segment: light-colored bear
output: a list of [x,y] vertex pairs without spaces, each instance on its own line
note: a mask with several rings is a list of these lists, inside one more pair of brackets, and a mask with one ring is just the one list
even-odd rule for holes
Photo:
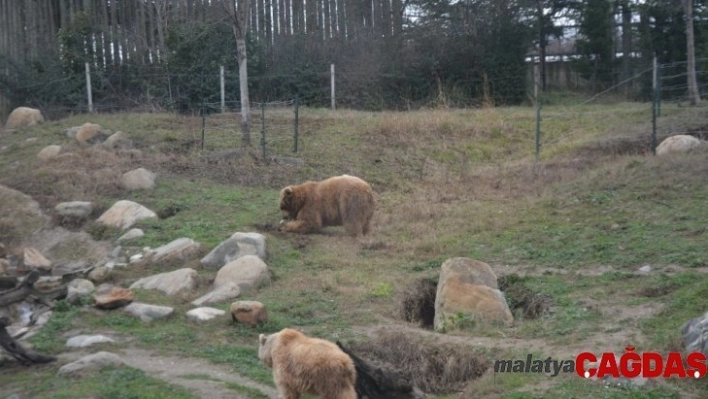
[[332,177],[319,182],[308,181],[302,184],[287,186],[280,192],[280,207],[284,219],[281,223],[280,230],[297,233],[310,233],[318,231],[322,227],[343,225],[348,234],[355,236],[368,234],[371,229],[371,222],[375,208],[375,202],[372,189],[368,183],[357,177],[346,175]]
[[356,372],[353,360],[335,344],[326,340],[309,337],[295,329],[285,328],[279,332],[267,336],[262,333],[259,337],[259,359],[269,368],[273,370],[273,376],[281,399],[299,399],[302,394],[309,394],[318,396],[323,399],[357,399],[357,394],[355,389],[356,379]]

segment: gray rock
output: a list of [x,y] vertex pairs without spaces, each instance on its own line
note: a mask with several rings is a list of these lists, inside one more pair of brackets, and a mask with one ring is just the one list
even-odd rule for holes
[[231,262],[224,266],[218,271],[214,281],[214,287],[218,288],[224,285],[231,284],[238,286],[242,293],[254,290],[266,284],[270,283],[270,275],[268,267],[260,258],[254,255],[246,255]]
[[191,320],[198,321],[207,321],[224,315],[227,313],[224,311],[219,309],[208,307],[200,307],[191,310],[186,313],[187,318]]
[[511,326],[514,320],[503,293],[498,288],[496,276],[488,264],[468,258],[452,258],[442,264],[435,300],[434,329],[439,332],[445,332],[455,329],[471,328],[478,324],[493,322]]
[[131,289],[153,289],[161,291],[168,295],[174,295],[184,291],[192,290],[196,285],[197,271],[188,267],[171,272],[163,273],[143,278],[133,283],[129,288]]
[[701,316],[693,319],[685,323],[681,328],[681,333],[683,338],[683,342],[687,353],[696,352],[702,352],[708,356],[708,311]]
[[94,206],[92,202],[84,201],[73,201],[69,202],[63,202],[56,205],[55,208],[56,214],[61,217],[82,218],[88,218],[93,211]]
[[113,206],[101,215],[96,221],[107,225],[124,229],[130,228],[133,224],[140,220],[150,218],[157,218],[157,214],[149,209],[137,203],[126,200],[121,200],[116,202]]
[[134,302],[124,308],[125,311],[138,317],[145,322],[150,322],[154,320],[164,318],[172,314],[174,310],[172,307],[163,306],[147,304],[143,303]]
[[639,268],[639,272],[646,273],[650,273],[652,269],[653,268],[649,265],[645,265]]
[[194,306],[200,306],[206,304],[219,303],[226,302],[230,301],[239,297],[241,292],[240,288],[234,283],[229,283],[220,286],[212,291],[191,302]]
[[159,263],[184,260],[190,258],[199,252],[201,245],[190,238],[179,238],[167,244],[152,250],[146,252],[145,256],[150,258],[150,261],[154,263]]
[[81,348],[90,346],[95,344],[104,343],[111,343],[116,341],[108,337],[101,335],[80,335],[71,338],[67,341],[66,346],[74,348]]
[[37,158],[41,159],[42,160],[48,160],[54,158],[61,152],[62,148],[61,146],[57,145],[50,145],[46,147],[45,147],[37,154]]
[[156,175],[152,172],[143,168],[140,168],[127,172],[121,176],[120,182],[123,187],[129,191],[140,190],[150,190],[154,188]]
[[74,303],[78,302],[82,299],[87,297],[95,290],[95,286],[91,281],[84,279],[73,279],[67,286],[67,294],[66,301],[70,303]]
[[230,238],[222,242],[203,258],[201,259],[201,263],[206,266],[215,267],[221,267],[245,255],[255,255],[264,260],[266,259],[266,239],[264,235],[257,233],[246,233],[238,232],[233,234]]
[[65,130],[65,134],[68,138],[73,139],[75,139],[78,132],[81,127],[82,126],[73,126],[75,127],[70,127]]
[[78,376],[95,371],[99,370],[105,367],[123,365],[124,363],[122,359],[117,355],[109,352],[99,352],[84,357],[74,362],[65,365],[60,368],[57,375],[64,376]]
[[57,290],[63,286],[64,284],[63,280],[61,276],[42,276],[34,283],[33,288],[39,291],[39,292],[46,293]]
[[133,142],[129,139],[127,135],[121,131],[119,131],[112,134],[103,142],[103,146],[109,149],[122,149],[127,150],[133,148]]
[[143,230],[138,228],[133,228],[118,238],[117,241],[118,242],[126,241],[143,237],[145,234]]
[[667,138],[658,145],[656,149],[656,155],[659,156],[675,153],[685,153],[692,149],[700,146],[702,142],[698,138],[688,135],[675,135]]
[[101,283],[107,281],[111,275],[112,269],[105,266],[98,266],[91,271],[88,275],[88,279],[92,281],[97,283]]

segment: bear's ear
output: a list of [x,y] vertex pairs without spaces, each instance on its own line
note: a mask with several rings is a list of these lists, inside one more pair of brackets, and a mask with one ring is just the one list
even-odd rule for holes
[[284,195],[287,197],[289,197],[293,195],[293,191],[292,187],[288,186],[283,191]]
[[267,336],[263,334],[260,334],[259,337],[259,345],[262,346],[264,345],[267,339]]

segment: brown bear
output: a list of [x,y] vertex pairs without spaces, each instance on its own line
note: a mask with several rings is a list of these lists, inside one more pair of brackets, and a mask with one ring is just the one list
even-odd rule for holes
[[369,234],[371,227],[371,221],[375,207],[373,192],[369,184],[360,178],[347,175],[332,177],[319,182],[308,181],[302,184],[287,186],[280,192],[280,208],[283,214],[283,219],[280,224],[280,231],[299,233],[309,233],[318,231],[322,227],[343,225],[348,234],[354,236]]
[[260,334],[258,357],[269,368],[273,370],[274,381],[282,399],[299,399],[304,393],[318,396],[323,399],[357,399],[357,394],[355,389],[356,379],[356,370],[352,359],[335,344],[326,340],[309,337],[295,329],[285,328],[279,332],[269,335]]

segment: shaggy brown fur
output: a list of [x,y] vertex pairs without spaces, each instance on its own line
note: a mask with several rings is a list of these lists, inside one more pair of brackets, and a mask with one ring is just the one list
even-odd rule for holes
[[371,220],[373,216],[375,205],[373,192],[369,184],[363,180],[353,176],[343,175],[316,182],[309,181],[299,185],[292,185],[284,188],[280,194],[280,207],[284,219],[281,223],[280,230],[289,232],[302,233],[308,233],[315,232],[322,227],[343,225],[348,234],[354,236],[369,234],[371,227]]
[[355,388],[359,398],[374,399],[422,399],[426,398],[425,394],[408,382],[400,372],[389,367],[381,366],[360,358],[350,350],[343,346],[338,340],[335,344],[353,359],[357,375]]
[[267,336],[262,333],[259,337],[259,358],[265,365],[273,370],[274,381],[282,399],[299,399],[301,394],[305,393],[318,396],[323,399],[357,399],[357,394],[355,390],[356,376],[355,366],[351,358],[333,343],[322,339],[308,337],[297,330],[286,328],[279,332]]

